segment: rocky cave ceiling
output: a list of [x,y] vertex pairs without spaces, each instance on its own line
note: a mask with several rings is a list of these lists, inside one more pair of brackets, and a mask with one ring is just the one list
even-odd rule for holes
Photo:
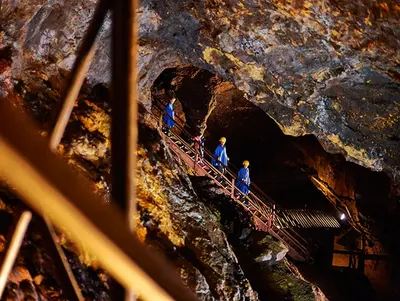
[[[399,24],[400,6],[395,0],[377,1],[358,0],[354,1],[306,1],[300,0],[236,1],[209,0],[205,1],[142,0],[139,12],[140,26],[139,71],[140,101],[150,107],[150,88],[153,82],[165,68],[185,64],[191,64],[218,74],[235,85],[248,99],[261,108],[276,121],[285,134],[296,136],[314,134],[329,153],[341,153],[349,160],[375,170],[384,170],[393,178],[400,173],[400,156],[397,151],[400,141],[399,125],[400,95],[399,42],[400,28]],[[6,94],[12,83],[11,78],[34,82],[35,77],[60,78],[73,63],[75,51],[88,24],[95,5],[95,1],[3,1],[0,10],[1,30],[0,48],[10,47],[12,54],[11,68],[2,62],[2,95]],[[94,61],[87,80],[91,83],[108,82],[110,75],[110,24],[108,20],[102,28]]]

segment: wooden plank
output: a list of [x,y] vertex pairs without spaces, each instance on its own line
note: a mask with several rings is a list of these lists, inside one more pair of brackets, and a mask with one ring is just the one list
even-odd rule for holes
[[0,169],[0,175],[7,179],[8,183],[16,188],[18,193],[33,209],[42,214],[46,213],[55,224],[67,228],[73,238],[80,241],[98,260],[103,267],[124,286],[136,292],[145,300],[195,300],[194,296],[183,286],[179,277],[173,272],[173,268],[143,245],[138,240],[130,231],[121,212],[111,204],[106,206],[101,205],[103,201],[91,191],[91,183],[71,169],[63,160],[52,153],[43,137],[39,136],[39,129],[20,112],[15,112],[7,102],[0,102]]

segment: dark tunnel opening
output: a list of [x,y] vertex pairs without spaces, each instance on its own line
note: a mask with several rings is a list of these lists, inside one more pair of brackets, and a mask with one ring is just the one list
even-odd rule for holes
[[[392,186],[390,179],[383,173],[375,172],[345,160],[342,155],[335,155],[327,153],[314,136],[293,137],[284,135],[278,125],[261,109],[246,99],[243,94],[234,85],[207,71],[191,66],[180,66],[164,70],[154,83],[152,88],[153,106],[165,106],[169,97],[176,96],[179,103],[176,107],[176,113],[183,120],[179,121],[193,136],[202,130],[206,139],[206,148],[213,152],[217,145],[219,138],[223,136],[227,138],[227,150],[230,162],[238,169],[244,160],[250,160],[251,179],[268,195],[284,208],[291,209],[307,208],[321,210],[339,216],[342,212],[337,210],[328,200],[325,194],[318,189],[309,178],[313,175],[322,178],[330,189],[354,208],[360,223],[373,228],[379,221],[383,221],[393,213],[394,204],[391,192]],[[339,234],[325,229],[301,231],[308,237],[329,248],[334,248],[332,237]],[[386,292],[387,288],[379,288],[389,277],[375,271],[387,268],[386,264],[379,266],[369,262],[371,269],[365,273],[376,288]],[[345,295],[337,294],[329,286],[326,290],[333,300],[354,300],[355,295],[343,299]],[[378,252],[382,247],[371,247],[371,252]],[[332,254],[326,256],[323,260],[332,262]],[[371,294],[362,300],[374,299]],[[365,285],[365,280],[361,279],[359,285]],[[310,278],[319,277],[311,274]],[[327,287],[322,282],[321,287]],[[350,227],[346,225],[346,231]]]

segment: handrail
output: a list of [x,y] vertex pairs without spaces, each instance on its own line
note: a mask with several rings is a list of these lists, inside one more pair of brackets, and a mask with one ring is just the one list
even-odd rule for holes
[[[211,170],[218,175],[230,185],[232,185],[232,190],[244,195],[245,198],[260,216],[257,216],[253,211],[253,215],[276,235],[280,237],[279,233],[281,233],[287,238],[285,239],[291,241],[295,246],[291,245],[290,247],[295,248],[305,254],[309,253],[307,249],[304,245],[308,245],[308,242],[296,232],[289,228],[284,229],[273,224],[269,225],[263,220],[263,218],[267,221],[271,219],[274,212],[271,207],[276,205],[269,197],[267,202],[263,201],[251,192],[247,195],[245,195],[238,189],[234,183],[229,180],[227,176],[223,174],[217,169],[207,160],[202,160],[203,163]],[[171,130],[171,135],[183,145],[188,150],[192,152],[195,156],[195,161],[197,151],[181,137],[172,131]],[[232,194],[232,192],[228,191],[225,186],[218,181],[214,181],[217,185],[222,187],[228,194]],[[205,155],[210,158],[215,157],[210,152],[205,149]],[[233,200],[242,206],[246,208],[244,204],[231,195]],[[229,170],[228,175],[232,176],[233,181],[236,177]],[[266,203],[273,204],[270,208]],[[151,113],[154,117],[157,121],[157,117],[152,113]],[[162,122],[161,118],[158,122]],[[190,134],[187,135],[191,138]]]
[[[267,220],[270,219],[273,212],[271,208],[266,205],[262,200],[252,193],[251,194],[255,199],[250,198],[249,195],[245,195],[245,199],[255,208],[258,213]],[[305,240],[294,231],[291,228],[285,229],[276,228],[281,232],[282,232],[299,247],[303,253],[308,253],[308,250],[301,244],[308,244]],[[230,183],[229,179],[217,169],[209,162],[205,160],[204,163],[215,172],[216,172],[228,183]],[[236,202],[245,207],[242,202],[237,199],[233,197],[232,199]],[[177,135],[173,133],[175,137],[179,137],[181,142],[186,144],[188,146],[186,142]],[[234,190],[242,194],[242,193],[233,183]],[[270,226],[264,223],[266,222],[259,217],[257,218],[268,227]],[[219,186],[224,186],[220,182],[216,181]],[[294,235],[288,232],[288,229],[294,233]],[[304,242],[302,243],[298,240],[300,239]],[[293,236],[298,236],[297,239]],[[192,150],[193,152],[196,150]],[[275,225],[271,225],[272,227]]]
[[[202,162],[209,168],[219,175],[221,177],[228,183],[230,183],[230,180],[209,162],[205,160]],[[170,133],[178,140],[189,150],[193,153],[196,154],[196,150],[195,150],[183,139],[178,135],[172,132]],[[250,203],[254,205],[252,206],[263,216],[268,219],[270,217],[266,215],[263,212],[252,199],[247,196],[245,196]],[[255,197],[258,202],[267,209],[271,209],[270,208],[266,206],[263,202],[256,197]],[[241,192],[234,184],[234,191],[241,193]],[[221,183],[217,182],[221,186],[226,190],[224,186]],[[244,206],[243,204],[239,202],[242,206]]]
[[[228,183],[232,182],[223,174],[217,169],[209,162],[205,160],[202,162],[209,168],[219,175],[221,177]],[[185,145],[185,147],[192,151],[195,155],[195,150],[185,141],[180,137],[174,133],[172,133],[173,136],[183,144]],[[269,218],[269,216],[265,215],[263,211],[259,208],[255,202],[247,196],[245,196],[259,213],[266,218]],[[241,192],[234,184],[234,191],[241,193]],[[217,183],[221,185],[226,191],[226,189],[222,184],[217,181]],[[239,203],[243,206],[244,206],[241,202],[237,202]],[[260,199],[260,204],[263,204]],[[235,201],[237,201],[236,199],[235,197]],[[270,209],[267,207],[266,207],[266,208]]]
[[[273,201],[273,199],[264,193],[256,184],[252,183],[249,185],[243,184],[248,187],[250,191],[254,190],[256,191],[264,197],[266,202],[272,204],[276,206],[276,210],[281,210],[281,208],[277,203]],[[228,162],[228,166],[226,166],[226,173],[235,178],[237,173],[233,172],[229,167],[230,166],[238,170],[238,168],[230,162]],[[175,128],[182,132],[190,138],[194,137],[183,127],[177,123],[176,122]],[[223,164],[220,160],[211,153],[208,149],[204,148],[204,154],[209,156],[209,157],[213,158]],[[164,109],[160,107],[159,103],[155,102],[154,104],[156,109],[159,110],[162,115],[165,114]],[[171,119],[173,117],[169,115],[168,115]],[[254,195],[254,193],[251,194]]]
[[[277,217],[279,217],[277,213],[284,210],[258,187],[253,182],[250,187],[245,184],[250,190],[249,194],[244,197],[256,210],[259,214],[267,220],[269,219],[272,212],[271,207],[275,207],[275,213]],[[277,229],[295,243],[303,252],[308,253],[307,249],[302,245],[306,245],[309,243],[295,231],[289,227],[284,229],[280,227]],[[229,165],[234,166],[230,162],[226,168],[226,175],[223,174],[210,163],[206,160],[203,160],[204,163],[221,177],[228,183],[231,183],[227,176],[229,176],[233,179],[236,179],[236,175],[230,170]],[[197,151],[192,148],[183,138],[171,131],[175,138],[179,140],[189,151],[190,149],[195,155]],[[193,137],[187,130],[176,124],[175,128],[184,133],[188,138],[192,139]],[[205,157],[213,158],[219,161],[210,151],[204,148]],[[156,102],[154,107],[160,111],[162,115],[166,113],[164,111]],[[264,200],[261,200],[252,190],[253,187],[260,194],[261,194]],[[234,191],[239,191],[239,194],[243,194],[233,183]],[[242,203],[238,202],[243,206],[245,206]],[[220,184],[217,180],[216,183]],[[267,211],[267,214],[263,213]],[[162,123],[162,118],[160,120]]]
[[[260,200],[252,191],[254,190],[253,189],[263,196],[264,200],[262,203],[268,203],[275,206],[276,211],[284,210],[272,199],[272,198],[265,194],[265,192],[255,184],[251,183],[250,187],[245,184],[249,189],[250,191],[249,195],[250,195],[259,200]],[[231,176],[232,178],[236,178],[236,176],[229,167],[230,166],[234,166],[232,167],[236,168],[232,163],[228,162],[228,165],[225,169],[227,174]],[[186,129],[177,124],[176,123],[175,128],[176,128],[192,139],[193,137]],[[222,162],[217,159],[208,149],[204,148],[204,154],[211,158],[213,158],[217,160],[222,163]],[[162,115],[165,114],[164,109],[160,107],[158,103],[156,102],[155,102],[153,107],[159,110],[159,111]],[[299,238],[305,242],[306,242],[300,235]],[[187,146],[190,147],[192,146]]]

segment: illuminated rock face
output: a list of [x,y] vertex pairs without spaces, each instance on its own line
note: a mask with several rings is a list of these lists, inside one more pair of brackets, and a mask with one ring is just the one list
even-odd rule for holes
[[[360,0],[352,1],[272,1],[232,1],[212,0],[206,1],[142,0],[140,9],[139,86],[140,100],[149,109],[151,105],[150,89],[159,74],[167,68],[190,64],[210,71],[233,83],[250,100],[275,120],[285,134],[296,136],[314,134],[328,152],[341,153],[349,160],[375,170],[383,170],[393,177],[399,174],[399,82],[399,6],[395,1],[369,2]],[[57,101],[67,70],[71,68],[77,47],[92,15],[95,1],[3,1],[0,10],[0,97],[7,96],[17,104],[25,92],[14,93],[13,88],[20,89],[20,80],[28,86],[32,106],[30,110],[40,123],[46,124],[53,103]],[[84,164],[76,164],[77,169],[87,169],[100,193],[108,194],[106,159],[96,159],[102,156],[107,157],[109,142],[100,136],[107,134],[106,121],[94,125],[92,120],[98,120],[95,107],[82,100],[80,108],[93,110],[85,116],[75,115],[71,126],[82,123],[91,128],[84,136],[72,135],[71,144],[62,146],[60,151],[74,159],[82,155]],[[97,51],[88,75],[88,83],[108,83],[110,76],[110,21],[108,18],[101,31]],[[309,162],[333,188],[339,183],[317,162]]]
[[[376,170],[384,170],[393,176],[398,174],[400,161],[397,149],[399,142],[399,53],[399,23],[400,7],[396,0],[388,0],[380,2],[352,1],[339,1],[271,0],[262,2],[249,0],[239,1],[227,1],[213,0],[201,1],[143,0],[139,11],[140,27],[139,60],[140,96],[143,103],[150,106],[150,88],[153,82],[164,69],[182,64],[191,64],[211,71],[234,83],[248,99],[258,105],[278,123],[286,134],[298,136],[310,133],[314,134],[329,152],[342,153],[347,159]],[[17,3],[6,1],[2,5],[0,18],[2,26],[1,47],[11,46],[13,50],[13,62],[11,72],[14,78],[24,78],[27,74],[39,71],[49,77],[62,74],[61,69],[69,69],[75,57],[74,53],[93,12],[94,1],[53,2],[41,1],[21,1]],[[88,80],[93,83],[108,82],[110,75],[110,20],[108,19],[102,29],[95,59],[89,72]]]
[[[308,300],[321,300],[319,290],[284,267],[287,263],[281,263],[287,251],[286,247],[264,233],[254,244],[248,239],[254,231],[247,213],[233,204],[226,196],[207,179],[189,178],[185,170],[165,145],[148,114],[142,107],[139,131],[138,170],[138,203],[137,234],[141,240],[152,248],[162,252],[170,261],[186,285],[195,292],[200,300],[263,300],[253,288],[231,244],[231,238],[242,236],[242,230],[246,229],[247,236],[242,239],[248,247],[248,258],[260,257],[259,261],[273,266],[278,263],[285,273],[280,274],[280,280],[295,283],[301,287]],[[73,168],[83,173],[93,181],[93,190],[104,197],[105,205],[110,199],[110,112],[107,98],[108,92],[102,87],[98,86],[91,90],[85,86],[74,109],[66,131],[58,150]],[[30,295],[60,298],[61,291],[54,279],[54,269],[37,233],[33,232],[29,237],[13,273],[17,275],[24,273],[22,278],[15,277],[10,280],[6,293],[8,300],[15,300]],[[113,300],[108,289],[114,284],[109,277],[84,250],[61,234],[61,242],[66,250],[74,272],[87,300]],[[9,99],[32,116],[43,126],[47,124],[56,101],[53,97],[57,92],[50,87],[46,87],[49,83],[47,79],[36,80],[36,85],[32,87],[19,82],[16,90],[11,93]],[[0,189],[0,197],[6,204],[0,203],[0,215],[5,210],[13,210],[12,202]],[[269,286],[276,286],[279,294],[295,294],[296,286],[282,290],[272,281]],[[263,276],[263,282],[269,283],[268,276]],[[271,271],[266,271],[261,275],[270,275]],[[41,95],[35,95],[40,86]],[[234,220],[235,226],[230,225]]]

